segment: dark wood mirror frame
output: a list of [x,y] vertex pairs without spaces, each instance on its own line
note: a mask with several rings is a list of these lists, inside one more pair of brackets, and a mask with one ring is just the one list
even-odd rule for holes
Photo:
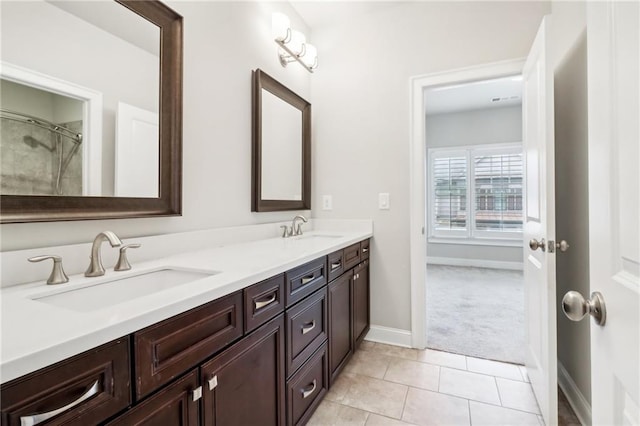
[[61,221],[93,219],[131,218],[181,215],[182,193],[182,78],[183,44],[183,17],[159,1],[151,0],[115,0],[160,28],[160,116],[159,139],[160,148],[159,181],[159,198],[94,197],[66,196],[24,196],[0,195],[0,223],[9,223]]
[[[261,70],[252,71],[252,198],[252,211],[257,212],[296,210],[309,210],[311,206],[311,104],[282,84]],[[302,169],[301,173],[302,183],[302,200],[265,200],[261,197],[262,189],[262,89],[266,90],[302,112]]]

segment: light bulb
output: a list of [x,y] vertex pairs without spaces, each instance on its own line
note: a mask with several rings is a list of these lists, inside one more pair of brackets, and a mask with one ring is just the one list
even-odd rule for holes
[[290,20],[285,14],[278,12],[272,14],[272,35],[274,39],[281,42],[286,40],[288,36],[290,28]]
[[311,68],[315,68],[317,65],[317,49],[313,44],[305,43],[305,52],[301,59],[303,60],[304,64]]
[[293,52],[296,56],[302,54],[306,40],[304,34],[296,30],[291,30],[291,37],[290,41],[286,44],[287,48]]

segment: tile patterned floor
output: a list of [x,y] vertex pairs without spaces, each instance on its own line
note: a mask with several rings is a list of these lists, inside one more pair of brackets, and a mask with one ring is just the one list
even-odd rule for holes
[[432,350],[420,350],[404,348],[365,341],[327,394],[308,424],[312,426],[347,425],[449,425],[453,426],[502,425],[544,425],[524,369],[516,365],[492,361]]

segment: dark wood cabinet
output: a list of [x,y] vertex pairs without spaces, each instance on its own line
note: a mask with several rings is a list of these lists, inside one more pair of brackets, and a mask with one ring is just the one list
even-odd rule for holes
[[328,379],[329,374],[328,369],[328,361],[327,344],[325,342],[287,383],[287,399],[288,425],[297,425],[306,423],[319,403],[327,392],[329,386]]
[[285,303],[284,298],[285,279],[284,274],[281,274],[244,289],[244,327],[245,333],[252,331],[270,319],[283,312]]
[[286,359],[287,377],[294,373],[327,339],[327,289],[323,288],[295,306],[287,311],[286,316],[287,342],[286,340],[287,357]]
[[200,419],[200,403],[195,392],[201,392],[198,382],[198,371],[195,369],[177,381],[164,388],[154,395],[123,414],[106,425],[111,426],[131,426],[135,425],[154,426],[198,426]]
[[365,260],[354,269],[353,276],[353,328],[354,348],[357,349],[369,330],[370,322],[370,306],[369,261]]
[[327,283],[326,256],[322,257],[286,272],[285,276],[286,294],[286,307],[289,307],[316,291]]
[[347,273],[328,284],[329,350],[329,360],[330,383],[331,385],[350,357],[353,351],[353,347],[352,306],[353,302],[352,295],[352,273]]
[[41,423],[49,425],[109,425],[208,426],[245,425],[276,426],[305,424],[369,330],[369,239],[311,261],[280,274],[150,326],[119,339],[2,385],[0,389],[1,425],[23,425],[33,416],[46,415]]
[[352,268],[358,264],[361,260],[361,243],[357,243],[343,249],[344,270],[346,271]]
[[81,425],[96,424],[103,421],[124,409],[131,403],[130,354],[129,338],[125,337],[101,346],[10,382],[2,385],[0,397],[2,417],[0,423],[4,425],[15,425],[45,423],[51,425],[76,424]]
[[138,400],[200,363],[243,335],[242,292],[239,291],[148,327],[134,334],[134,343],[136,382],[135,393]]
[[285,362],[284,348],[285,344],[284,317],[282,314],[212,359],[201,367],[201,382],[203,386],[203,424],[208,426],[245,425],[285,425]]

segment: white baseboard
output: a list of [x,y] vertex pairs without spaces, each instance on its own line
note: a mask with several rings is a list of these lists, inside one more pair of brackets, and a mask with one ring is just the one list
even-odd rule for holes
[[405,347],[411,347],[411,331],[381,326],[371,325],[370,329],[365,338],[365,340]]
[[431,257],[427,256],[427,264],[441,265],[458,266],[480,267],[497,269],[518,270],[523,270],[523,262],[496,261],[476,259],[474,259],[439,257]]
[[583,426],[590,426],[592,422],[591,406],[578,388],[576,384],[562,364],[558,360],[558,383],[560,388],[561,388],[579,420]]

